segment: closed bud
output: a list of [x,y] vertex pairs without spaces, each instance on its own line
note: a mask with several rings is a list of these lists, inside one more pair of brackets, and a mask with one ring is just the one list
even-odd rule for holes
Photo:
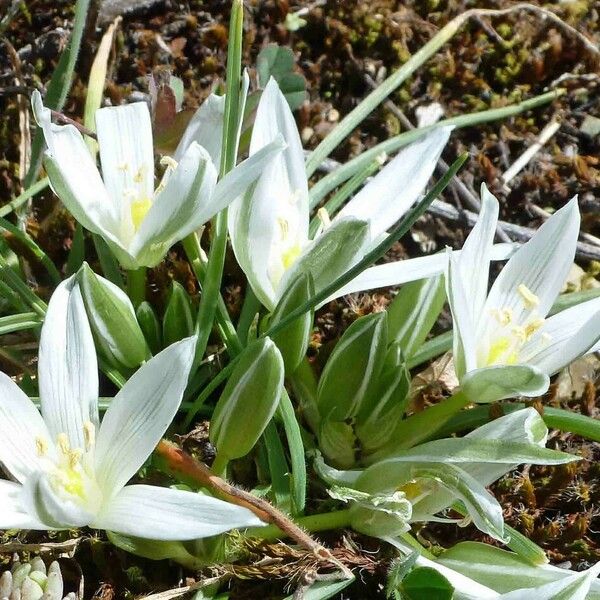
[[153,308],[147,301],[142,301],[136,309],[136,316],[140,327],[147,343],[152,353],[155,354],[159,352],[162,348],[162,335],[161,326],[157,316]]
[[317,402],[321,416],[325,419],[341,421],[354,417],[360,413],[364,406],[371,405],[379,374],[383,366],[387,345],[387,329],[386,312],[380,312],[360,318],[349,327],[337,344],[326,365],[320,380],[317,393]]
[[133,306],[127,295],[120,288],[109,281],[95,274],[85,262],[79,271],[78,280],[79,286],[92,332],[98,349],[111,365],[120,368],[136,369],[143,362],[149,358],[149,351],[142,332],[136,318]]
[[210,440],[216,446],[219,456],[229,460],[245,456],[254,446],[272,417],[278,405],[283,388],[284,366],[282,356],[271,338],[263,338],[246,348],[234,369],[215,408],[210,429]]
[[182,285],[177,282],[173,282],[172,292],[167,305],[163,319],[163,340],[165,347],[192,335],[194,331],[194,319],[191,307],[190,298]]
[[392,436],[397,424],[401,420],[409,398],[410,377],[399,342],[393,342],[388,349],[383,367],[377,379],[372,404],[365,405],[356,419],[355,428],[362,448],[365,453],[373,452],[385,444]]
[[[310,339],[310,334],[314,316],[314,310],[310,309],[271,337],[282,354],[286,373],[289,375],[293,373],[306,353]],[[270,326],[275,325],[293,311],[307,302],[314,294],[314,286],[310,274],[302,274],[289,287],[283,295],[271,317]]]

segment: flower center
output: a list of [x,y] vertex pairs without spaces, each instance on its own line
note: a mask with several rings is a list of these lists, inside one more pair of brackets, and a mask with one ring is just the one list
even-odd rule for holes
[[132,201],[130,206],[132,223],[136,232],[140,228],[141,224],[152,205],[152,200],[148,198],[145,198]]
[[41,437],[36,438],[37,453],[44,465],[45,476],[53,493],[59,498],[92,508],[99,506],[99,501],[101,494],[95,479],[93,460],[95,441],[95,426],[90,422],[86,422],[83,427],[84,439],[84,448],[72,448],[67,435],[61,432],[56,438],[56,456],[50,456],[48,451],[49,447],[48,441]]
[[[523,348],[543,326],[546,321],[538,314],[539,298],[524,285],[520,284],[517,289],[525,310],[525,316],[520,323],[516,323],[512,310],[508,308],[494,309],[490,312],[497,325],[491,335],[486,349],[481,352],[479,357],[481,366],[512,365],[519,363]],[[549,336],[542,333],[541,342],[547,342]]]

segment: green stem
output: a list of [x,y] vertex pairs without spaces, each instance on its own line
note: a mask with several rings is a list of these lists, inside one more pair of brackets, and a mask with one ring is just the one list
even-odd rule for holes
[[134,270],[127,270],[127,292],[135,309],[145,300],[146,292],[146,267],[141,267]]
[[[235,166],[239,128],[242,110],[240,106],[241,71],[243,28],[243,0],[233,0],[229,33],[229,44],[227,60],[226,91],[220,177],[224,176]],[[213,237],[210,248],[203,293],[200,304],[196,326],[197,342],[193,370],[198,367],[205,352],[217,309],[227,246],[227,209],[223,209],[213,220]]]
[[254,318],[261,308],[261,304],[250,285],[248,285],[243,304],[237,327],[237,335],[244,345],[247,345],[250,328],[254,320]]
[[[217,300],[216,319],[220,336],[227,347],[230,355],[238,354],[243,348],[227,310],[225,303],[220,293]],[[203,258],[199,239],[196,233],[193,233],[183,240],[184,249],[201,289],[206,278],[206,260]]]
[[[296,518],[295,523],[307,531],[312,533],[322,531],[344,528],[350,526],[350,509],[336,511]],[[258,538],[267,541],[274,540],[287,537],[287,534],[274,525],[268,525],[264,527],[257,527],[249,528],[244,532],[246,536]]]

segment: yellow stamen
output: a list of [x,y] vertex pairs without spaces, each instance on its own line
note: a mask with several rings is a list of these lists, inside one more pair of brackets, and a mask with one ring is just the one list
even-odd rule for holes
[[152,201],[148,198],[145,198],[131,202],[131,216],[132,220],[135,230],[138,230],[145,217],[152,205]]
[[525,326],[525,331],[526,339],[529,340],[533,335],[537,331],[542,327],[545,321],[544,319],[539,318],[532,321]]
[[48,451],[48,443],[46,439],[40,436],[39,436],[35,438],[36,447],[36,451],[38,456],[42,457],[46,455]]
[[89,451],[95,444],[95,428],[94,424],[89,421],[86,421],[83,426],[84,440],[86,451]]
[[512,322],[513,316],[512,310],[508,308],[501,309],[492,309],[492,316],[503,326],[507,326]]
[[540,301],[538,296],[537,296],[523,284],[521,284],[517,287],[517,291],[521,296],[526,309],[531,309],[539,306]]
[[83,450],[79,448],[75,448],[77,449],[71,450],[68,454],[68,461],[70,469],[75,469],[81,460],[83,454]]
[[133,179],[134,182],[140,184],[138,183],[142,183],[143,179],[144,173],[146,169],[145,165],[142,165],[137,171],[134,176]]
[[280,228],[281,237],[284,241],[288,236],[289,232],[289,222],[285,219],[281,217],[280,216],[277,220],[278,224]]
[[317,212],[317,215],[322,224],[325,229],[329,228],[331,224],[331,220],[328,212],[325,208],[321,207]]
[[163,156],[160,160],[160,165],[165,166],[174,170],[178,167],[178,162],[170,156]]
[[70,452],[70,443],[68,437],[65,433],[60,433],[57,437],[57,445],[59,449],[63,455],[68,456]]

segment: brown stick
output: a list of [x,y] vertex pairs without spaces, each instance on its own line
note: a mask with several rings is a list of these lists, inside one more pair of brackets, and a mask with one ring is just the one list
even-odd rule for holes
[[249,509],[263,521],[275,525],[304,548],[312,552],[318,558],[335,566],[348,574],[348,569],[333,556],[330,551],[315,540],[285,515],[266,501],[228,483],[221,478],[213,474],[208,467],[188,454],[171,442],[162,439],[154,452],[161,460],[169,473],[179,476],[184,480],[193,482],[216,491],[221,497],[225,497],[229,502]]
[[51,109],[51,113],[55,120],[63,124],[68,124],[72,125],[77,129],[83,134],[97,140],[97,134],[81,124],[60,112]]

